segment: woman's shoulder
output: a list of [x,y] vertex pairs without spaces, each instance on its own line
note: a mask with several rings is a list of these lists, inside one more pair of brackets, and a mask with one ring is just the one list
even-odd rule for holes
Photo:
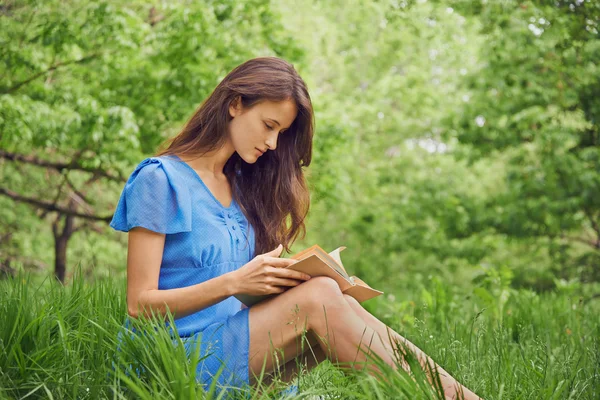
[[169,157],[161,156],[146,157],[139,163],[131,174],[125,186],[111,224],[115,229],[127,231],[134,226],[142,226],[154,231],[162,233],[173,233],[191,231],[191,201],[189,191],[186,185],[182,183],[177,172],[172,165]]
[[[158,156],[150,156],[145,158],[136,165],[134,172],[148,166],[152,166],[156,169],[157,168],[163,168],[168,165],[171,165],[175,160],[173,156],[167,155],[162,155]],[[150,168],[151,171],[153,168]]]
[[175,167],[175,160],[172,156],[166,155],[162,155],[160,156],[155,156],[147,157],[137,164],[130,176],[128,182],[141,179],[144,180],[149,180],[157,184],[163,183],[179,179],[181,174],[178,174],[174,167]]

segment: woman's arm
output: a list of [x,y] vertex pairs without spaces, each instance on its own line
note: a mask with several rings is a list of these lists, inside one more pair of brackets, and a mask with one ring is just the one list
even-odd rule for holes
[[159,272],[162,259],[166,235],[154,232],[137,226],[129,231],[128,240],[127,275],[127,301],[128,313],[132,318],[137,318],[143,310],[146,316],[151,316],[150,308],[156,314],[165,315],[167,307],[176,318],[183,317],[215,304],[236,293],[236,286],[232,274],[228,273],[195,285],[182,288],[163,290],[158,289]]

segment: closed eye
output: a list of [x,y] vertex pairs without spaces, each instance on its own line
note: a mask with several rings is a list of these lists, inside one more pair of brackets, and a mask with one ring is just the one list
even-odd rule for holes
[[[266,127],[270,130],[274,129],[271,125],[270,127],[267,123],[264,123]],[[283,130],[279,132],[280,134],[288,130],[286,129]]]

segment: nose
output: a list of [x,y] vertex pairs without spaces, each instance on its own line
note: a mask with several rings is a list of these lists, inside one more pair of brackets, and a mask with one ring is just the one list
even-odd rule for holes
[[277,145],[278,132],[276,131],[274,131],[274,133],[268,136],[266,143],[268,146],[270,150],[275,150]]

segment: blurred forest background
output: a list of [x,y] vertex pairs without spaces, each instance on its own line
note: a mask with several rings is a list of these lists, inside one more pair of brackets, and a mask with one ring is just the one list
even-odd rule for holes
[[543,291],[566,287],[585,287],[600,280],[600,77],[599,2],[584,1],[349,1],[344,8],[334,2],[310,1],[249,1],[158,2],[153,6],[145,2],[84,1],[31,3],[12,0],[1,5],[0,156],[0,263],[4,275],[22,269],[54,274],[67,282],[78,265],[90,279],[124,275],[126,260],[126,236],[107,227],[126,179],[140,159],[153,154],[161,140],[173,136],[224,75],[248,58],[273,54],[292,62],[308,83],[316,112],[314,161],[307,171],[313,195],[307,238],[294,249],[316,243],[329,250],[345,244],[348,267],[391,292],[404,284],[424,284],[434,277],[447,285],[467,285],[489,275],[510,281],[510,286]]
[[108,279],[121,283],[125,276],[127,235],[113,231],[108,225],[127,177],[142,159],[153,154],[162,140],[173,135],[228,72],[251,57],[274,55],[291,61],[308,84],[316,114],[313,161],[307,172],[312,194],[306,239],[294,245],[295,251],[316,243],[328,251],[344,245],[344,265],[386,294],[368,303],[369,308],[409,326],[416,324],[414,309],[422,305],[433,307],[468,301],[473,314],[483,309],[498,322],[508,315],[508,305],[523,295],[565,294],[575,307],[597,306],[600,286],[600,2],[593,0],[518,1],[514,0],[399,0],[291,1],[279,0],[127,1],[9,1],[0,1],[0,270],[4,278],[26,270],[40,277],[54,275],[69,285],[77,268],[90,283]]

